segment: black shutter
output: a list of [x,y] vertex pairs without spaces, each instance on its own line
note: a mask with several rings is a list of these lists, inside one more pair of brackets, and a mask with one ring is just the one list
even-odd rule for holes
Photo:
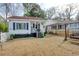
[[13,23],[13,30],[15,30],[15,23]]
[[29,27],[29,26],[28,22],[27,25],[27,31]]
[[33,29],[35,25],[33,22]]

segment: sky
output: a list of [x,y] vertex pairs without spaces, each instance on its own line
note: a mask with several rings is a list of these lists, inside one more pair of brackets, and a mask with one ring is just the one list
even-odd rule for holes
[[[42,9],[46,9],[45,10],[52,7],[58,7],[68,4],[74,3],[75,4],[79,4],[79,0],[34,0],[34,1],[40,5]],[[38,3],[38,2],[39,2],[40,3]]]
[[[1,3],[5,3],[3,2],[8,3],[38,3],[42,9],[46,10],[52,7],[56,7],[65,6],[63,5],[74,3],[75,4],[79,4],[79,0],[5,0],[7,1],[3,0],[1,1],[0,2]],[[17,7],[19,8],[18,14],[21,15],[23,15],[23,12],[22,14],[19,12],[22,12],[22,8]]]
[[45,9],[43,8],[47,9],[53,6],[61,6],[65,4],[67,4],[74,3],[79,4],[79,0],[5,0],[7,1],[3,0],[1,1],[0,2],[1,3],[5,3],[3,2],[8,3],[36,3],[40,4],[43,9]]
[[[17,16],[23,16],[24,14],[24,9],[22,4],[20,3],[18,4],[12,4],[12,6],[13,8],[11,8],[8,14],[8,16],[16,15]],[[4,17],[5,19],[6,14],[4,13],[6,13],[5,10],[6,10],[5,7],[5,6],[1,7],[0,8],[0,15]],[[16,8],[14,8],[14,7],[15,7]],[[11,12],[10,13],[10,11],[11,11]]]

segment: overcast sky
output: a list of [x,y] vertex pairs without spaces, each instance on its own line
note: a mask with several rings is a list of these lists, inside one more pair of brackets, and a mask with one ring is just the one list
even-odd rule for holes
[[3,2],[8,3],[39,3],[43,9],[47,9],[53,6],[61,6],[65,4],[67,4],[74,3],[79,4],[79,0],[5,0],[7,1],[3,0],[1,1],[0,2],[1,3],[5,3]]
[[[5,0],[7,1],[2,0],[1,3],[2,1],[4,2],[8,1],[6,2],[17,3],[38,3],[41,7],[42,9],[46,10],[52,7],[58,7],[65,6],[67,4],[72,4],[70,3],[79,4],[79,0],[18,0],[20,1],[16,0],[15,1],[13,0],[8,0],[10,1]],[[23,8],[18,9],[21,10]],[[21,12],[20,10],[19,12]],[[18,12],[18,14],[19,14],[19,13]],[[21,16],[21,13],[20,14]]]
[[[40,5],[42,8],[43,9],[47,9],[54,6],[55,7],[63,6],[64,5],[74,3],[75,4],[79,4],[79,0],[34,0],[32,1],[37,3],[40,4]],[[40,3],[38,3],[38,2],[39,2]]]

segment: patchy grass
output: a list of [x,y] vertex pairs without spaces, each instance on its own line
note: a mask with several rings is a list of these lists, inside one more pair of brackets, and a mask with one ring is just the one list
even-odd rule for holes
[[51,55],[49,56],[58,55],[79,55],[79,46],[77,45],[71,44],[69,40],[65,42],[63,42],[64,37],[49,35],[48,35],[44,38],[36,38],[32,37],[24,38],[20,38],[12,40],[9,41],[2,44],[2,50],[0,46],[0,55],[7,55],[11,56],[9,55],[17,56],[15,55],[20,56],[29,56],[27,55],[34,56],[44,56],[49,55],[47,56]]

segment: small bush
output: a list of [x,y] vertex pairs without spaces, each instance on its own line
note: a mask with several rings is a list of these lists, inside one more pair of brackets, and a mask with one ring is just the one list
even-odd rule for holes
[[10,40],[13,40],[14,36],[15,35],[10,35]]
[[43,38],[44,37],[44,33],[40,32],[39,31],[38,36],[39,38]]
[[3,22],[1,23],[0,24],[0,31],[5,32],[9,31],[8,30],[8,24]]

